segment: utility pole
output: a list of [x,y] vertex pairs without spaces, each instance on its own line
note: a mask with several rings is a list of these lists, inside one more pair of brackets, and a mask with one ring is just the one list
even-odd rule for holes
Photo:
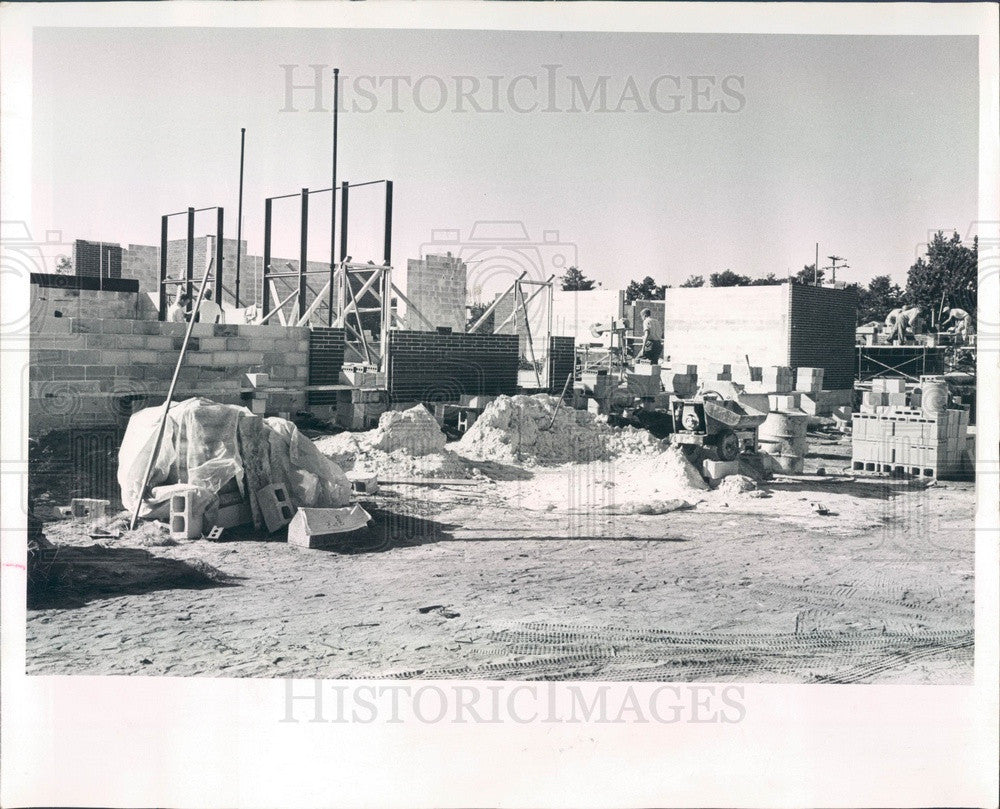
[[[834,285],[836,282],[836,272],[838,268],[837,261],[844,262],[842,257],[832,255],[827,257],[833,262],[829,266],[822,268],[825,270],[830,270],[832,274],[831,279]],[[843,263],[839,265],[839,269],[848,269],[850,265]]]
[[336,256],[336,230],[337,208],[337,166],[338,132],[339,82],[339,68],[333,68],[334,85],[333,119],[332,142],[332,171],[331,194],[331,236],[330,257],[328,327],[332,327],[333,320]]

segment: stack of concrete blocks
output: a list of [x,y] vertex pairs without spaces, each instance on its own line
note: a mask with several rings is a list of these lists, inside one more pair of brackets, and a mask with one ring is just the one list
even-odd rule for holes
[[702,384],[720,381],[733,381],[732,368],[731,364],[710,363],[702,363],[697,366],[697,378]]
[[764,366],[757,369],[750,368],[750,379],[743,382],[746,392],[753,394],[790,394],[794,388],[792,368],[785,366]]
[[630,395],[642,397],[651,397],[661,392],[661,367],[657,364],[641,362],[636,362],[632,372],[627,374],[627,388]]
[[690,364],[671,362],[666,373],[662,377],[662,390],[679,398],[690,398],[697,392],[699,376],[697,364]]
[[337,391],[336,421],[339,426],[349,430],[366,430],[374,428],[377,424],[380,416],[388,409],[388,396],[384,388],[368,387],[360,387],[347,390]]
[[449,327],[455,332],[464,332],[466,327],[467,267],[459,258],[451,256],[429,255],[422,259],[408,259],[406,296],[427,322],[408,311],[405,318],[409,329],[418,331],[431,330],[438,327]]
[[854,470],[914,475],[921,477],[952,477],[963,472],[972,461],[967,450],[969,415],[966,409],[950,408],[929,412],[919,409],[919,395],[907,391],[904,378],[873,380],[873,390],[865,393],[860,412],[852,416],[852,466]]
[[770,412],[801,412],[801,394],[797,392],[792,393],[778,394],[768,394],[768,403]]
[[739,461],[721,461],[709,459],[703,460],[702,469],[703,475],[709,483],[717,483],[727,476],[734,475],[739,473]]

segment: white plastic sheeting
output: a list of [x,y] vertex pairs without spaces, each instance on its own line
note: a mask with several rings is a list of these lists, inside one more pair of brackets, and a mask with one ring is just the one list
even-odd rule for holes
[[[237,436],[239,419],[254,416],[248,409],[234,405],[219,404],[204,398],[194,398],[172,404],[167,415],[163,438],[149,481],[152,496],[145,503],[140,516],[165,518],[170,488],[177,484],[189,484],[214,495],[233,477],[245,495],[243,467]],[[271,483],[284,484],[293,504],[300,507],[340,507],[349,503],[351,485],[341,469],[323,454],[288,420],[273,417],[264,419],[264,428],[268,434]],[[145,409],[131,416],[119,453],[118,479],[124,507],[131,512],[141,495],[142,479],[152,451],[163,409],[162,405]]]

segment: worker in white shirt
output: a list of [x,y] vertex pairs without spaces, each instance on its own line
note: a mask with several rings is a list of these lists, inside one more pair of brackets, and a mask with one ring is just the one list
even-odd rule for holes
[[972,333],[972,317],[966,310],[957,307],[953,308],[945,308],[942,312],[942,318],[940,322],[940,329],[949,331],[954,334],[966,338]]
[[198,311],[198,322],[212,324],[225,322],[222,308],[212,300],[212,289],[206,289]]
[[185,292],[178,292],[175,297],[174,302],[168,309],[166,313],[166,322],[187,322],[189,313],[190,296]]
[[886,318],[885,325],[892,335],[891,340],[901,345],[905,344],[917,334],[922,332],[922,310],[916,306],[911,307],[893,309]]
[[657,363],[662,355],[663,351],[663,336],[662,325],[652,317],[652,311],[648,308],[641,310],[643,337],[637,356],[642,359],[646,359],[652,364]]

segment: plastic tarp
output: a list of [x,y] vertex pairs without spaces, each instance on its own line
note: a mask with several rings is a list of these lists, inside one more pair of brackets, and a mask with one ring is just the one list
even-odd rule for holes
[[[234,405],[219,404],[204,398],[193,398],[172,404],[167,415],[163,437],[149,480],[151,496],[142,505],[140,516],[166,518],[170,493],[177,484],[186,484],[206,492],[206,506],[215,494],[233,477],[241,491],[246,495],[243,468],[237,437],[239,419],[255,417],[248,409]],[[300,507],[342,507],[350,501],[351,484],[339,467],[323,454],[288,420],[273,417],[262,420],[267,434],[272,483],[284,483],[292,503]],[[141,496],[142,479],[155,443],[159,423],[164,405],[143,409],[131,417],[119,452],[118,478],[124,507],[131,511]]]

